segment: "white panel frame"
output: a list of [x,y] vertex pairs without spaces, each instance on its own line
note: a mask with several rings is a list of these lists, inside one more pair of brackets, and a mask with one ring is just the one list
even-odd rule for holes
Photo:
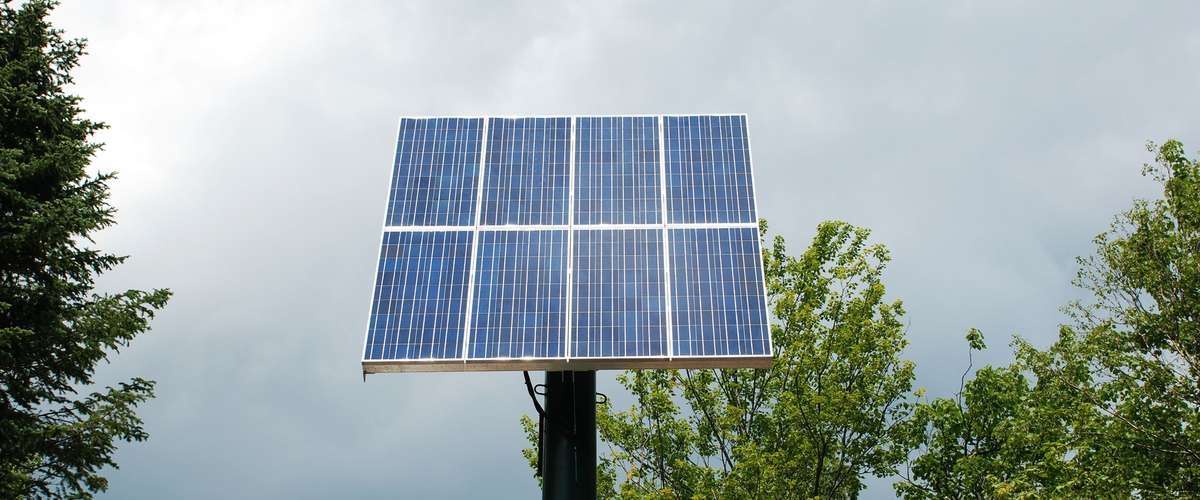
[[574,255],[573,248],[576,165],[576,117],[570,117],[570,128],[568,170],[569,181],[568,192],[567,223],[566,283],[565,294],[564,331],[564,357],[569,363],[572,353],[572,338],[573,284],[573,267]]
[[479,228],[481,221],[481,212],[483,200],[484,178],[484,171],[486,167],[486,157],[488,141],[488,117],[482,117],[480,154],[476,194],[476,202],[474,218],[474,225],[469,228],[472,232],[472,240],[466,298],[466,303],[464,309],[463,343],[460,359],[465,363],[469,357],[468,352],[470,345],[471,325],[473,302],[474,285],[477,263],[477,252],[480,235]]
[[670,262],[670,245],[668,219],[668,210],[667,175],[665,149],[665,128],[664,117],[660,116],[657,118],[658,130],[658,155],[660,166],[659,172],[660,182],[660,210],[661,234],[663,257],[662,261],[663,269],[663,279],[665,324],[668,360],[674,357],[674,336],[672,302]]

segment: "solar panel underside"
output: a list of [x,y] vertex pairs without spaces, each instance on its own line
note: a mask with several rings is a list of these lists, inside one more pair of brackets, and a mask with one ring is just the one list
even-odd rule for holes
[[690,116],[540,117],[518,118],[406,118],[401,120],[363,362],[364,371],[572,370],[642,368],[769,367],[772,353],[745,115],[700,115]]

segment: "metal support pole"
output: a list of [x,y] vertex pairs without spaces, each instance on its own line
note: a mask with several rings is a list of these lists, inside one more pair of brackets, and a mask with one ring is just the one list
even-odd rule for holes
[[545,381],[545,426],[542,448],[543,480],[542,500],[576,500],[596,498],[596,471],[597,451],[595,371],[563,372],[547,371]]

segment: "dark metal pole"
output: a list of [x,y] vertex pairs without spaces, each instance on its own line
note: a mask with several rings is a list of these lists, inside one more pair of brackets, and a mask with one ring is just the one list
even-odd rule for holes
[[591,371],[574,372],[574,410],[576,425],[576,451],[575,455],[576,469],[576,499],[584,499],[593,500],[597,498],[596,488],[597,450],[596,403],[596,371]]
[[545,429],[542,442],[543,500],[575,500],[596,498],[596,454],[595,371],[566,372],[547,372],[545,381]]

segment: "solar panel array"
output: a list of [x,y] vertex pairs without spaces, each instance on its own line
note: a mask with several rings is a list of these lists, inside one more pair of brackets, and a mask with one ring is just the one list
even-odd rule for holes
[[772,354],[745,115],[490,118],[406,118],[401,120],[363,359],[364,371],[561,370],[668,367],[749,367],[769,365]]

